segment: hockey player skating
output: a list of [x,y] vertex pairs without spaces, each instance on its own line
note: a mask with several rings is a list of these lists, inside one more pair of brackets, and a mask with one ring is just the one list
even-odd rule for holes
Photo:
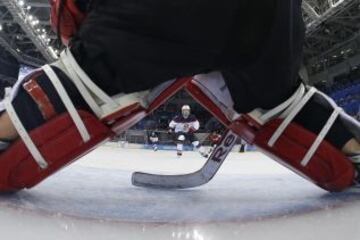
[[213,148],[217,146],[217,143],[218,145],[220,141],[222,137],[222,136],[219,131],[213,131],[208,137],[208,138],[210,142],[211,147],[213,147]]
[[213,151],[216,146],[220,143],[222,136],[219,131],[214,131],[210,133],[207,138],[209,141],[210,145],[206,152],[204,150],[204,153],[202,155],[207,158]]
[[158,134],[157,136],[156,132],[153,131],[153,133],[152,131],[149,137],[149,139],[152,145],[152,149],[155,151],[159,150],[158,149],[158,145],[159,141]]
[[243,153],[244,151],[245,153],[247,145],[246,141],[245,141],[242,139],[240,139],[240,147],[239,152]]
[[[52,24],[53,28],[68,46],[61,54],[58,60],[39,69],[6,91],[6,96],[0,107],[0,137],[3,141],[0,163],[0,191],[11,191],[32,187],[62,167],[72,162],[114,135],[138,122],[181,88],[185,89],[231,131],[226,133],[209,160],[213,166],[223,161],[234,142],[235,136],[239,136],[302,176],[328,191],[340,191],[357,184],[359,180],[360,124],[337,107],[335,103],[324,94],[302,83],[298,73],[301,64],[305,29],[301,11],[301,0],[269,0],[260,2],[250,0],[198,1],[140,0],[112,0],[72,1],[51,0]],[[191,179],[195,182],[205,177],[210,178],[217,171],[211,171]],[[183,182],[172,186],[185,186],[184,178],[174,178]]]
[[199,141],[194,133],[200,128],[200,124],[196,117],[192,113],[191,115],[191,110],[189,105],[183,105],[181,109],[181,115],[176,116],[170,121],[169,125],[169,129],[170,133],[174,133],[177,144],[177,155],[182,157],[183,147],[186,140],[190,141],[194,148],[198,150],[201,155],[205,155],[205,152]]

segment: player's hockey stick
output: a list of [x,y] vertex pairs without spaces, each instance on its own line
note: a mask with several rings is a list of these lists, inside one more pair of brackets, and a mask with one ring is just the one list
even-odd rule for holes
[[180,189],[196,187],[204,184],[208,182],[213,178],[224,161],[230,152],[237,140],[237,135],[230,130],[227,130],[218,146],[214,149],[207,161],[202,168],[195,172],[187,174],[175,175],[161,175],[138,172],[133,173],[132,178],[132,184],[136,186],[153,188],[170,189]]

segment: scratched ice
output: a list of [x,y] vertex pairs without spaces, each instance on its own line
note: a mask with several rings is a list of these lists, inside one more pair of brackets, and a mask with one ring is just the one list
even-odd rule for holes
[[67,168],[59,172],[34,188],[13,194],[0,194],[0,228],[2,239],[66,240],[75,239],[190,239],[198,240],[215,239],[292,239],[357,239],[360,234],[359,222],[360,210],[360,194],[355,192],[350,193],[330,194],[301,178],[259,153],[231,153],[214,179],[207,185],[187,190],[156,190],[133,187],[130,182],[131,174],[135,170],[156,173],[187,173],[197,170],[205,161],[195,152],[185,152],[182,158],[175,157],[175,152],[126,149],[104,146]]

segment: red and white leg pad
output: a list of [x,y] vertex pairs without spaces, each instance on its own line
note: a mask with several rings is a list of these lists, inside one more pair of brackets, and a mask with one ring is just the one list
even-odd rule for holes
[[[220,73],[211,73],[193,77],[193,81],[187,84],[186,88],[190,95],[229,128],[249,143],[255,145],[268,156],[324,189],[330,191],[340,191],[352,186],[355,173],[354,167],[346,156],[323,139],[330,127],[332,123],[341,112],[333,103],[327,103],[336,109],[322,131],[318,136],[296,124],[291,121],[296,114],[306,102],[317,90],[311,89],[309,94],[304,95],[306,90],[299,90],[291,99],[274,110],[282,113],[286,112],[286,116],[267,114],[267,121],[261,121],[253,114],[245,114],[237,115],[232,108],[232,100],[225,97],[229,94],[221,87],[225,84]],[[347,119],[346,115],[342,112],[341,119]],[[324,98],[320,92],[317,97]],[[282,123],[288,121],[284,127]],[[285,110],[291,109],[290,113]],[[327,102],[331,101],[325,98]]]
[[[32,187],[63,167],[71,163],[120,132],[125,130],[133,125],[157,108],[169,98],[182,88],[190,79],[183,78],[176,81],[170,81],[152,90],[145,98],[147,105],[136,103],[123,106],[120,102],[113,112],[108,111],[105,117],[101,118],[90,113],[75,109],[66,93],[62,92],[62,99],[70,112],[59,115],[53,114],[51,105],[41,87],[36,84],[36,75],[31,75],[23,86],[38,104],[44,119],[49,119],[46,123],[27,133],[11,104],[10,89],[7,89],[6,97],[4,102],[6,110],[13,122],[21,138],[16,141],[5,151],[0,154],[0,192],[15,191]],[[60,93],[62,88],[58,86]]]
[[[112,136],[116,132],[124,130],[144,117],[159,106],[180,89],[184,88],[201,104],[230,129],[248,142],[256,145],[268,155],[324,189],[331,191],[341,191],[352,185],[354,174],[354,170],[349,160],[339,151],[322,139],[329,129],[326,125],[319,137],[291,122],[291,114],[301,109],[298,105],[292,103],[303,102],[306,97],[298,99],[297,95],[285,104],[282,110],[295,108],[286,117],[273,120],[261,121],[252,115],[246,114],[239,115],[232,108],[232,101],[221,80],[221,75],[214,73],[195,77],[193,80],[184,78],[161,86],[146,96],[147,104],[137,103],[124,106],[114,101],[114,111],[96,116],[78,111],[81,121],[76,120],[76,111],[69,101],[66,93],[62,93],[62,99],[69,110],[69,114],[64,114],[51,119],[44,125],[32,131],[29,137],[40,153],[30,151],[35,147],[25,146],[23,141],[19,140],[8,149],[0,155],[1,168],[0,173],[0,191],[14,191],[24,188],[32,187],[62,167],[72,162]],[[60,93],[62,89],[49,67],[43,67]],[[351,128],[358,126],[344,115],[340,115]],[[339,111],[334,106],[335,110],[327,125],[331,126],[331,122],[339,115]],[[101,98],[103,94],[93,87]],[[41,155],[46,162],[40,159],[35,155]],[[218,94],[214,89],[222,90]],[[320,93],[317,97],[324,99]],[[90,86],[87,79],[84,83]],[[17,129],[19,133],[25,131]],[[206,85],[201,83],[206,80]],[[287,122],[284,127],[282,122]],[[216,87],[211,89],[212,84]],[[9,107],[6,111],[11,112]],[[109,97],[105,97],[106,102]],[[82,121],[84,126],[80,126]]]
[[322,141],[314,154],[309,161],[303,162],[304,158],[311,147],[317,136],[308,130],[295,123],[291,123],[286,129],[273,146],[269,146],[269,141],[282,122],[281,119],[272,120],[262,126],[258,129],[254,130],[251,122],[243,119],[239,121],[243,127],[239,127],[235,126],[232,130],[242,136],[242,132],[253,132],[253,138],[250,143],[255,145],[259,149],[268,156],[307,179],[324,189],[330,191],[341,191],[349,187],[353,184],[354,174],[354,170],[353,166],[347,157],[326,141]]
[[56,117],[30,132],[29,134],[37,148],[46,160],[47,164],[47,168],[41,168],[37,163],[26,147],[21,139],[13,143],[5,152],[0,155],[0,191],[16,191],[25,188],[29,188],[37,184],[50,175],[84,155],[93,149],[98,145],[109,139],[114,134],[108,127],[103,124],[93,115],[83,111],[78,112],[90,135],[90,140],[86,142],[83,141],[69,114],[65,113]]

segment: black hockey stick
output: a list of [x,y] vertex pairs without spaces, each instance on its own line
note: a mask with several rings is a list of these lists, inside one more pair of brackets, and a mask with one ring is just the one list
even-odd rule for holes
[[132,184],[136,186],[143,187],[153,188],[168,189],[180,189],[196,187],[204,184],[209,182],[215,175],[235,144],[237,139],[237,135],[232,132],[231,130],[227,130],[218,146],[215,147],[207,161],[202,168],[195,172],[187,174],[173,175],[163,175],[153,174],[138,172],[133,173],[132,178]]

